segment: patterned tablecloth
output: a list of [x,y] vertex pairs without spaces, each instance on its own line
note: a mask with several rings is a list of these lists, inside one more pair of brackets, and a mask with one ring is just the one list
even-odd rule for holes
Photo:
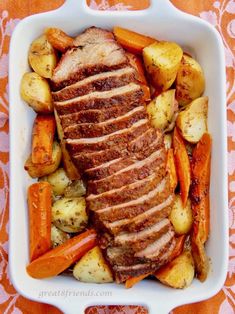
[[[16,314],[25,313],[35,314],[44,313],[51,313],[49,314],[61,313],[60,311],[50,306],[33,302],[26,299],[19,295],[15,290],[9,279],[8,264],[8,222],[9,216],[8,212],[9,190],[9,133],[8,110],[8,50],[10,37],[16,24],[24,17],[38,12],[50,10],[60,6],[64,0],[55,0],[51,1],[39,0],[1,0],[0,3],[0,313],[12,313]],[[228,211],[230,218],[230,255],[227,279],[221,291],[215,296],[209,300],[195,304],[181,307],[174,310],[174,314],[208,314],[216,313],[225,314],[231,314],[235,312],[235,0],[171,0],[180,9],[199,16],[213,25],[220,33],[223,40],[226,58],[227,74],[227,95],[228,159],[229,198]],[[149,6],[149,0],[88,0],[90,7],[96,10],[126,10],[139,9]],[[145,309],[138,307],[113,306],[108,308],[104,306],[103,307],[88,309],[86,314],[115,314],[119,313],[130,314],[140,314],[147,313]]]

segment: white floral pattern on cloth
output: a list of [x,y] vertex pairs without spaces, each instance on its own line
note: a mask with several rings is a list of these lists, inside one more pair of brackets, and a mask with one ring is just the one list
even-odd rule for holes
[[[228,173],[230,178],[229,187],[229,193],[233,195],[230,199],[228,206],[230,221],[230,255],[227,281],[223,288],[224,298],[219,307],[219,314],[234,314],[235,304],[234,298],[235,294],[235,280],[231,281],[231,278],[235,278],[235,79],[234,75],[235,71],[235,0],[212,1],[210,9],[197,13],[201,18],[207,21],[217,28],[222,37],[225,49],[227,72],[232,70],[233,78],[227,81],[227,97],[228,101],[227,106],[229,119],[227,124],[228,128],[228,139],[230,148],[228,154],[228,162],[229,166]],[[8,208],[9,186],[8,159],[9,144],[8,129],[7,125],[8,121],[8,86],[6,81],[8,73],[8,53],[4,46],[8,45],[9,38],[14,30],[15,25],[19,22],[18,18],[11,18],[7,10],[3,10],[0,14],[0,83],[4,88],[0,95],[0,232],[0,312],[3,307],[5,314],[11,313],[16,314],[23,313],[21,309],[17,304],[17,300],[21,298],[15,291],[9,280],[8,267],[8,242],[7,238],[8,232]],[[145,314],[147,310],[128,307],[124,308],[119,306],[108,310],[106,306],[90,310],[89,314],[116,314],[120,313],[131,314]],[[108,0],[102,0],[97,3],[95,0],[90,0],[90,8],[97,10],[123,10],[132,9],[132,6],[122,2],[110,6]],[[232,18],[229,21],[225,26],[223,18],[225,14],[231,14]],[[227,39],[233,40],[232,49]],[[191,0],[191,2],[197,2],[197,0]],[[7,235],[2,238],[2,234]],[[31,311],[26,313],[36,313]],[[5,286],[7,281],[7,290]],[[37,313],[41,313],[37,309]]]

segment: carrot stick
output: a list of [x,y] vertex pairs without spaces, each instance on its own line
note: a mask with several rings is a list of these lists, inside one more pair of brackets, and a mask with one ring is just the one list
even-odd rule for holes
[[145,72],[143,63],[140,57],[129,52],[128,51],[127,56],[132,67],[135,68],[137,75],[137,79],[140,83],[142,85],[142,89],[144,93],[144,100],[147,101],[151,100],[150,93],[150,89],[147,82],[145,75]]
[[134,53],[141,54],[143,49],[147,46],[148,46],[154,42],[156,42],[156,39],[131,31],[130,30],[119,27],[114,27],[113,30],[115,36],[117,41],[119,42],[121,46],[127,50]]
[[62,52],[64,52],[69,48],[73,46],[73,43],[74,39],[58,28],[47,28],[44,32],[47,38],[47,39],[54,48]]
[[171,254],[170,260],[172,260],[176,258],[178,256],[183,252],[184,245],[186,237],[186,235],[182,235],[176,238],[176,244],[174,249],[172,253]]
[[175,127],[173,135],[173,143],[175,162],[176,166],[176,170],[180,185],[180,192],[182,200],[183,206],[185,207],[187,202],[191,180],[190,164],[189,159],[185,145],[184,141],[176,127]]
[[209,134],[205,133],[202,137],[193,151],[191,168],[192,172],[192,183],[191,192],[192,206],[194,217],[194,222],[199,224],[199,229],[198,231],[200,235],[200,241],[204,244],[208,238],[209,234],[210,217],[209,198],[210,174],[211,148],[211,138]]
[[68,240],[64,243],[48,252],[32,262],[26,268],[28,273],[31,277],[39,279],[51,277],[55,276],[62,272],[79,259],[87,252],[91,249],[96,245],[96,232],[93,230],[88,230],[83,233],[76,236]]
[[173,191],[174,191],[177,186],[178,182],[178,180],[176,170],[175,164],[174,157],[173,149],[169,149],[167,153],[167,162],[166,169],[169,174],[170,178],[170,185]]
[[35,164],[48,164],[52,163],[52,152],[53,142],[55,131],[56,126],[54,116],[44,115],[37,115],[36,119],[35,119],[33,128],[32,137],[32,162]]
[[125,288],[129,289],[130,288],[131,288],[136,284],[144,279],[150,275],[152,274],[150,273],[146,273],[148,274],[144,274],[137,277],[132,277],[126,280],[125,284]]
[[34,260],[48,251],[51,247],[51,217],[52,195],[52,189],[50,184],[46,182],[39,182],[31,185],[28,189],[28,197],[29,219],[29,227],[30,249],[30,261]]

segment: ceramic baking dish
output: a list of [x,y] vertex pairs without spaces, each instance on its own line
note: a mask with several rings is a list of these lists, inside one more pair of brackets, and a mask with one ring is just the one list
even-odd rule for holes
[[[28,17],[21,21],[16,28],[12,37],[10,49],[10,68],[9,72],[10,102],[10,168],[11,173],[10,204],[10,267],[11,279],[18,292],[27,298],[37,301],[52,304],[69,314],[81,314],[89,305],[134,304],[143,305],[148,308],[150,314],[165,314],[177,306],[206,299],[216,294],[222,286],[226,277],[228,254],[228,213],[227,209],[226,124],[226,112],[225,69],[222,41],[217,31],[204,21],[179,11],[167,0],[152,0],[151,6],[147,9],[142,11],[94,11],[88,8],[84,0],[67,0],[62,7],[54,11]],[[206,282],[202,283],[195,279],[190,287],[185,290],[175,290],[151,280],[145,280],[129,290],[125,289],[123,285],[111,284],[105,284],[101,285],[80,283],[73,278],[64,276],[42,280],[36,280],[28,276],[25,269],[28,259],[28,224],[26,194],[27,186],[33,181],[24,170],[24,163],[30,151],[32,124],[35,113],[21,100],[19,91],[21,78],[24,72],[29,70],[27,58],[27,54],[30,43],[43,32],[44,28],[50,26],[60,27],[72,36],[92,25],[110,29],[115,25],[119,25],[153,37],[177,42],[187,51],[195,56],[204,69],[206,80],[206,89],[205,93],[209,98],[209,130],[213,138],[212,164],[211,175],[211,227],[210,238],[206,246],[207,252],[211,261],[211,271]]]

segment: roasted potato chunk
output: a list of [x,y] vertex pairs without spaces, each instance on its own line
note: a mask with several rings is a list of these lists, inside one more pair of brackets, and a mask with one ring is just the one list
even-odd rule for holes
[[68,198],[64,197],[64,198],[58,200],[53,204],[52,209],[52,220],[53,224],[63,231],[73,233],[79,232],[83,230],[87,225],[88,221],[88,217],[86,211],[86,205],[84,197],[76,198]]
[[53,248],[57,247],[57,246],[62,244],[67,241],[70,237],[71,236],[67,233],[61,230],[54,225],[52,223],[51,228],[51,238],[52,246]]
[[74,277],[78,280],[83,282],[98,283],[108,283],[113,282],[113,276],[111,271],[105,260],[99,247],[97,246],[96,246],[82,257],[75,266],[73,272]]
[[194,264],[192,256],[190,251],[185,251],[168,264],[162,267],[161,267],[159,271],[157,271],[156,276],[157,279],[164,284],[174,288],[181,289],[188,287],[191,283],[194,277],[195,270],[194,269]]
[[184,139],[191,143],[196,143],[200,140],[203,135],[203,134],[207,132],[207,124],[208,102],[208,97],[200,97],[191,102],[184,111],[181,111],[178,116],[176,122],[176,124],[180,132]]
[[205,87],[205,80],[203,71],[201,67],[197,61],[189,56],[184,54],[176,77],[176,98],[178,101],[180,106],[185,106],[195,99],[199,97],[203,94]]
[[64,195],[64,192],[71,182],[71,181],[67,176],[65,171],[63,168],[59,168],[53,173],[45,177],[41,178],[42,181],[47,181],[52,187],[53,192],[55,196]]
[[21,80],[20,92],[23,100],[38,113],[48,113],[53,112],[53,106],[51,94],[50,87],[46,79],[45,79],[36,73],[34,72],[29,72],[24,74]]
[[32,178],[39,178],[50,174],[56,171],[60,164],[62,155],[60,145],[57,143],[59,142],[53,142],[52,157],[52,163],[50,164],[33,164],[31,154],[28,158],[25,163],[24,169],[25,169]]
[[53,71],[56,66],[57,61],[57,57],[54,49],[47,39],[48,38],[44,35],[43,35],[33,41],[30,47],[28,55],[29,64],[36,73],[45,78],[51,78],[53,73]]
[[153,85],[157,90],[164,91],[170,88],[175,80],[180,64],[183,54],[183,52],[180,46],[173,42],[156,42],[143,49],[143,57],[145,66],[148,73],[151,81]]
[[183,207],[182,200],[180,196],[176,195],[175,199],[169,218],[171,222],[174,227],[176,233],[180,235],[182,234],[186,234],[191,230],[193,222],[193,217],[190,200],[188,199],[185,207]]
[[169,90],[162,93],[150,102],[147,106],[147,112],[150,118],[151,123],[155,128],[159,128],[163,130],[167,128],[170,124],[172,120],[174,114],[175,106],[175,90],[174,89],[170,90]]
[[85,195],[86,193],[86,188],[84,182],[81,180],[77,180],[75,181],[74,181],[65,188],[64,193],[65,197],[80,197]]

